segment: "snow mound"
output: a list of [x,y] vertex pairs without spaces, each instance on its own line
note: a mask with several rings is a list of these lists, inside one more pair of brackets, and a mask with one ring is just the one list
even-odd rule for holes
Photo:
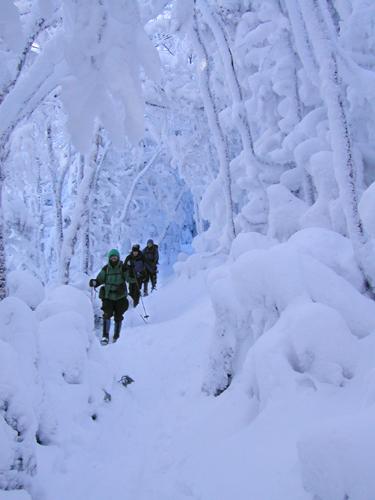
[[0,340],[0,469],[0,489],[17,489],[24,488],[30,484],[31,477],[36,473],[36,443],[35,439],[36,429],[36,419],[32,407],[30,392],[23,374],[22,364],[15,350],[8,344]]
[[83,291],[87,291],[89,288],[89,284],[90,276],[84,273],[80,272],[76,272],[73,274],[72,272],[71,280],[71,284],[73,287]]
[[357,264],[355,259],[352,245],[349,239],[333,231],[321,228],[307,228],[296,233],[290,238],[288,242],[296,251],[309,255],[328,267],[344,278],[360,291],[363,291],[363,276]]
[[290,244],[283,244],[266,251],[248,252],[240,257],[232,266],[232,285],[237,297],[243,308],[247,309],[254,318],[254,328],[257,337],[264,332],[264,326],[272,316],[276,320],[285,308],[298,297],[306,297],[313,301],[325,304],[337,310],[343,317],[354,335],[363,337],[375,331],[375,306],[374,302],[363,296],[344,279],[328,267],[309,256],[294,250]]
[[92,331],[94,324],[94,318],[92,305],[88,297],[81,291],[72,286],[64,285],[55,288],[49,291],[45,300],[40,304],[36,310],[36,313],[39,321],[43,321],[49,317],[61,312],[75,311],[77,314],[81,315],[85,322],[86,328],[88,331]]
[[83,317],[74,311],[68,311],[56,314],[47,318],[40,323],[39,328],[39,345],[41,357],[41,367],[46,377],[63,377],[66,382],[73,384],[78,383],[82,383],[89,342],[88,333],[85,327],[85,322]]
[[247,232],[245,233],[240,233],[234,240],[231,247],[230,254],[233,260],[235,260],[244,253],[251,250],[258,250],[267,249],[274,245],[278,242],[266,236],[256,232]]
[[45,294],[44,287],[40,281],[28,271],[11,271],[8,276],[8,288],[10,296],[14,296],[25,302],[30,307],[34,309],[44,300]]
[[191,278],[200,272],[209,269],[211,269],[221,264],[226,258],[226,256],[220,253],[204,254],[198,253],[190,256],[184,261],[180,261],[175,263],[173,267],[174,271],[177,276],[185,276]]
[[330,384],[341,387],[354,376],[358,353],[358,341],[351,333],[342,317],[333,309],[321,304],[301,301],[301,303],[291,304],[282,314],[278,322],[260,338],[249,352],[240,380],[244,383],[247,391],[256,395],[262,408],[276,391],[294,390],[300,385],[316,390],[320,384]]
[[[12,342],[19,336],[26,337],[31,337],[32,333],[35,333],[37,322],[34,314],[24,302],[14,297],[8,297],[0,302],[0,338],[5,341]],[[22,341],[27,341],[27,338],[22,338]]]
[[37,345],[36,337],[37,325],[35,314],[24,302],[15,297],[6,297],[0,304],[0,339],[6,342],[14,348],[17,353],[22,365],[22,370],[26,375],[25,379],[29,381],[35,379],[36,375]]
[[[82,429],[94,424],[94,416],[105,402],[103,398],[113,390],[113,368],[105,359],[102,352],[93,341],[93,314],[90,301],[82,291],[69,286],[62,286],[50,291],[46,299],[34,311],[22,300],[14,296],[8,297],[0,303],[0,499],[4,490],[24,490],[33,493],[39,488],[38,458],[45,453],[54,453],[48,446],[53,445],[60,450],[56,457],[71,453],[69,447],[79,439]],[[19,491],[13,495],[7,491],[4,498],[29,498],[28,493]]]
[[[335,320],[341,327],[336,326],[333,331],[339,330],[347,337],[348,332],[355,337],[362,338],[375,331],[375,304],[353,287],[352,283],[361,288],[360,276],[356,267],[351,249],[345,238],[333,235],[328,231],[319,229],[305,229],[285,243],[262,249],[251,250],[241,254],[234,262],[229,262],[211,271],[208,277],[208,285],[215,313],[215,322],[207,376],[203,385],[206,392],[217,394],[226,388],[235,374],[240,372],[249,351],[259,338],[275,326],[287,309],[290,323],[297,322],[301,310],[288,307],[301,302],[318,304],[331,310],[331,314],[322,314],[323,319],[314,329],[317,343],[322,342],[321,350],[326,348],[324,334],[328,340],[332,334],[332,315],[337,315],[340,319]],[[325,366],[318,379],[326,379],[333,383],[340,385],[351,372],[351,363],[335,363]],[[308,354],[298,357],[296,352],[296,365],[307,362]],[[307,245],[310,238],[318,243],[312,251]],[[328,242],[325,253],[323,240]],[[313,372],[317,366],[311,360]],[[336,243],[341,247],[340,252],[336,248]],[[297,350],[298,343],[292,349]],[[312,314],[308,321],[314,319]],[[311,325],[317,325],[316,321]],[[283,359],[284,364],[288,361]]]

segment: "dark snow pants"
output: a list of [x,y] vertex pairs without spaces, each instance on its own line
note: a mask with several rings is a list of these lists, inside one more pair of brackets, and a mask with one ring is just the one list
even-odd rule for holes
[[153,270],[147,270],[147,274],[146,278],[144,282],[144,290],[147,291],[148,289],[148,284],[150,280],[151,282],[152,289],[156,287],[157,279],[157,269]]
[[123,315],[129,307],[129,303],[126,297],[116,300],[103,299],[102,301],[103,319],[110,319],[113,315],[116,322],[121,322],[123,319]]
[[129,286],[129,294],[132,298],[134,303],[134,307],[136,307],[138,305],[140,297],[140,287],[143,284],[139,285],[137,281],[137,283],[130,283]]

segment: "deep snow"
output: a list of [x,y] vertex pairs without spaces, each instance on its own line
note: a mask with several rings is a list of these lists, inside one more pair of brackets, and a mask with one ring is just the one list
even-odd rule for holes
[[[345,327],[331,309],[319,304],[299,304],[300,317],[295,315],[296,309],[286,309],[278,323],[259,338],[251,349],[251,360],[236,374],[230,387],[217,398],[201,390],[208,368],[212,339],[215,334],[215,318],[207,284],[216,274],[204,271],[193,277],[173,277],[155,293],[144,300],[151,319],[145,326],[135,309],[126,314],[124,330],[118,343],[101,348],[96,337],[88,361],[84,361],[85,325],[78,313],[79,290],[69,306],[76,309],[69,320],[64,308],[68,303],[62,289],[53,290],[35,312],[41,322],[39,328],[41,359],[49,359],[38,368],[45,381],[41,428],[45,431],[44,443],[37,446],[36,459],[38,465],[37,482],[32,497],[44,500],[250,500],[311,500],[315,497],[303,487],[321,491],[321,498],[341,499],[349,491],[355,500],[370,500],[375,489],[371,472],[375,447],[371,425],[374,415],[373,366],[374,336],[358,339],[352,335],[348,349],[354,349],[355,372],[336,384],[325,352],[332,356],[336,346],[319,352],[324,343],[323,332],[315,332],[314,315],[322,315],[322,324],[342,329],[343,339]],[[284,367],[284,354],[292,338],[298,350],[298,334],[308,314],[312,322],[305,324],[303,343],[316,338],[316,365],[307,373],[298,373]],[[76,328],[78,350],[68,355],[59,346],[74,346],[69,331],[65,340],[60,334],[54,338],[59,344],[43,343],[55,321],[65,328]],[[0,491],[0,500],[25,500],[32,498],[24,491]],[[126,373],[136,381],[126,388],[117,382]],[[260,394],[248,391],[255,376]],[[8,308],[19,306],[18,299],[10,298]],[[94,403],[83,403],[87,397],[96,399]],[[106,402],[104,388],[112,398]],[[64,378],[57,376],[63,366]]]

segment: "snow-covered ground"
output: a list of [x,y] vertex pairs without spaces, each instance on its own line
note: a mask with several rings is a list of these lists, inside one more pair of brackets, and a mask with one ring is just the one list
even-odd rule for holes
[[[285,311],[279,321],[250,347],[251,371],[246,362],[235,373],[231,386],[217,398],[203,391],[217,331],[217,320],[210,296],[218,271],[201,271],[193,277],[173,277],[155,293],[144,300],[151,319],[146,326],[137,313],[141,308],[128,311],[120,341],[102,348],[92,335],[88,342],[83,332],[92,330],[89,302],[80,291],[62,287],[50,291],[33,314],[13,296],[1,303],[0,318],[6,325],[13,325],[15,309],[20,314],[13,332],[20,331],[22,322],[37,316],[38,366],[37,384],[29,386],[33,402],[23,401],[21,415],[29,436],[24,448],[38,467],[31,486],[25,486],[37,500],[186,500],[310,500],[314,498],[341,500],[347,495],[356,500],[372,500],[375,487],[370,468],[375,459],[375,439],[371,429],[374,416],[373,359],[375,340],[373,336],[348,341],[345,324],[339,322],[341,339],[330,347],[329,340],[339,321],[327,306],[298,304]],[[288,371],[283,363],[283,353],[302,324],[304,329],[303,342],[309,342],[311,328],[315,346],[303,353],[304,345],[295,344],[296,356],[316,354],[313,369]],[[340,362],[348,348],[353,350],[354,367],[342,377],[337,373],[339,366],[329,360],[335,350]],[[0,500],[25,500],[32,497],[22,491],[1,491]],[[13,394],[22,393],[22,377],[33,372],[29,365],[14,383]],[[2,339],[23,356],[17,336]],[[324,328],[331,325],[326,344],[314,327],[319,324]],[[125,373],[136,381],[125,388],[118,382]],[[40,445],[31,443],[36,428]],[[254,394],[253,380],[256,375],[259,394]],[[7,409],[17,415],[17,406]]]
[[191,481],[182,477],[183,465],[191,453],[188,440],[182,438],[195,419],[200,407],[205,406],[207,398],[200,392],[206,361],[210,327],[214,318],[202,279],[191,281],[183,280],[174,281],[144,301],[151,317],[150,324],[144,325],[135,310],[130,311],[125,319],[125,325],[119,342],[103,348],[104,360],[115,374],[116,381],[126,373],[135,379],[135,383],[125,388],[119,383],[114,384],[111,391],[112,401],[102,403],[94,422],[89,418],[82,426],[81,432],[66,445],[63,452],[52,451],[45,447],[40,448],[40,479],[48,498],[59,500],[80,500],[84,498],[95,500],[127,498],[148,499],[184,498],[192,487]]

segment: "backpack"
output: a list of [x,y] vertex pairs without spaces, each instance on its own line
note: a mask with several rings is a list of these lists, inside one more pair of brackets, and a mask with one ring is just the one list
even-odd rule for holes
[[[108,264],[106,264],[103,268],[106,274],[105,283],[100,287],[99,292],[99,298],[100,300],[104,300],[105,298],[105,291],[106,281],[108,270]],[[124,292],[126,296],[127,294],[127,290],[125,280],[123,286],[124,288]],[[122,266],[122,271],[123,269],[123,264]]]

